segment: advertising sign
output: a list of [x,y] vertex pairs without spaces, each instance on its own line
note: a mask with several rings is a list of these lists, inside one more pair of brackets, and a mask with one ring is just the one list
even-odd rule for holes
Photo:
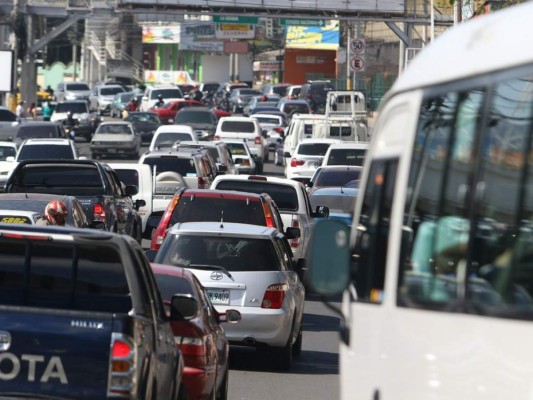
[[339,46],[340,35],[339,30],[339,25],[338,21],[331,21],[325,27],[313,26],[287,26],[286,48],[312,49],[333,50],[337,50]]
[[142,43],[179,43],[180,37],[180,25],[175,25],[173,26],[143,26],[142,31]]
[[231,24],[216,24],[215,37],[218,39],[255,39],[255,25]]
[[2,67],[2,74],[0,74],[0,92],[13,92],[14,72],[14,52],[10,50],[0,50],[0,64]]

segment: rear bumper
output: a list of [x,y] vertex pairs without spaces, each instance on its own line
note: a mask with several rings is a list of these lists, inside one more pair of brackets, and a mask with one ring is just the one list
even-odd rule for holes
[[207,400],[214,387],[216,377],[213,368],[213,373],[208,373],[205,369],[189,367],[185,366],[182,377],[183,383],[191,399],[202,400]]
[[243,318],[236,324],[225,324],[224,329],[228,340],[231,344],[238,345],[253,346],[260,347],[265,345],[276,347],[282,347],[286,345],[292,328],[292,321],[293,317],[292,313],[285,309],[263,309],[259,307],[246,307],[222,306],[216,305],[217,311],[224,312],[228,309],[233,309],[239,311]]

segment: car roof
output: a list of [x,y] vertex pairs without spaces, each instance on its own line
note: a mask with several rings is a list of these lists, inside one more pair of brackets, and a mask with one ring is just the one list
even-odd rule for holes
[[179,113],[181,113],[185,111],[190,112],[209,112],[213,113],[213,110],[211,109],[210,108],[197,106],[198,107],[186,107],[179,110]]
[[1,141],[0,142],[0,146],[5,147],[10,147],[17,148],[17,146],[15,142]]
[[333,144],[338,143],[341,141],[339,139],[323,138],[304,138],[298,143],[298,147],[300,144],[319,143],[326,143]]
[[0,215],[5,216],[20,216],[33,217],[43,215],[35,211],[21,210],[4,209],[0,207]]
[[100,125],[100,126],[105,125],[131,125],[131,122],[127,121],[103,121]]
[[33,145],[40,145],[44,144],[49,145],[59,145],[68,146],[72,145],[70,139],[62,138],[28,138],[23,142],[22,146]]
[[303,184],[298,181],[286,178],[277,177],[273,176],[253,175],[220,175],[215,178],[214,182],[231,180],[246,181],[259,181],[265,183],[272,183],[286,185],[295,187],[299,187]]
[[347,170],[362,170],[364,166],[346,165],[327,165],[323,166],[319,166],[318,169],[322,171],[331,170],[335,171],[336,170],[342,171]]
[[249,121],[253,122],[254,119],[249,117],[241,116],[229,116],[225,117],[221,117],[219,120],[219,122],[230,121]]
[[44,201],[48,201],[57,199],[61,200],[74,197],[72,196],[61,194],[34,193],[33,193],[0,193],[0,202],[6,200],[27,200]]
[[188,233],[202,235],[210,235],[240,237],[252,237],[256,238],[269,239],[277,234],[278,230],[275,228],[249,224],[224,222],[217,221],[219,222],[195,222],[177,223],[170,229],[169,234],[175,234]]
[[180,196],[193,196],[207,198],[227,198],[235,200],[243,199],[241,200],[251,199],[254,201],[259,201],[268,194],[261,194],[248,192],[228,190],[210,189],[203,189],[185,188],[180,194]]
[[177,133],[190,133],[194,134],[194,131],[191,126],[180,124],[171,124],[169,125],[162,125],[158,127],[155,133],[155,134],[162,133],[176,132]]
[[370,143],[366,142],[356,142],[340,141],[342,142],[335,143],[330,146],[330,149],[368,149]]

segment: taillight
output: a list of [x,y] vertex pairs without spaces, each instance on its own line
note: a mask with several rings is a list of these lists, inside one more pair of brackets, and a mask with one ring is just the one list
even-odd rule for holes
[[206,343],[201,332],[193,325],[188,322],[178,322],[178,326],[176,330],[181,335],[174,337],[176,346],[181,352],[184,358],[185,367],[202,368],[207,368],[207,354]]
[[219,135],[215,135],[213,138],[213,140],[220,140],[220,136]]
[[207,180],[203,177],[199,177],[197,178],[198,184],[198,188],[201,189],[207,189]]
[[109,371],[108,388],[108,397],[115,397],[125,395],[132,398],[136,398],[136,381],[134,376],[136,368],[136,354],[133,340],[125,335],[113,332],[111,342],[110,367]]
[[93,212],[94,216],[93,219],[99,221],[106,222],[105,209],[103,205],[99,203],[95,203],[93,207]]
[[167,234],[166,232],[169,226],[170,222],[173,212],[177,205],[179,201],[180,195],[175,195],[168,205],[166,210],[157,227],[155,233],[152,238],[150,249],[153,250],[158,250]]
[[280,127],[277,127],[273,129],[275,131],[280,134],[284,133],[284,128]]
[[256,136],[254,141],[256,145],[257,144],[258,145],[262,143],[262,139],[261,136]]
[[272,214],[269,206],[265,203],[263,203],[262,206],[264,211],[266,222],[266,226],[269,227],[274,227]]
[[291,161],[291,167],[295,167],[304,165],[305,163],[305,161],[294,159],[296,158],[292,158]]
[[284,299],[286,294],[287,288],[287,284],[272,284],[266,290],[261,304],[261,308],[275,309],[279,309],[282,307]]
[[[295,239],[291,239],[290,242],[291,248],[298,248],[300,243],[300,238],[293,238]],[[292,227],[300,229],[300,225],[298,220],[293,220],[292,223]]]

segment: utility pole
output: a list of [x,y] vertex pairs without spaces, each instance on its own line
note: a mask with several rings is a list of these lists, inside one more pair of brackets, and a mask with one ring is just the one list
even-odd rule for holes
[[350,80],[351,74],[351,62],[350,64],[351,56],[351,24],[350,20],[346,20],[346,28],[345,28],[347,33],[346,52],[346,89],[348,90],[352,90],[351,79]]
[[456,25],[462,22],[462,0],[455,0],[454,5],[454,25]]

